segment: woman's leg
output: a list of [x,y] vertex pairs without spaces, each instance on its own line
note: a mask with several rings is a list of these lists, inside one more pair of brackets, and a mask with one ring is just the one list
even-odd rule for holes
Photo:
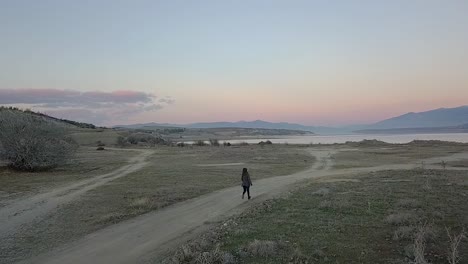
[[246,187],[247,189],[248,199],[250,199],[251,198],[250,193],[250,186]]
[[244,199],[244,196],[247,190],[247,188],[248,187],[244,186],[243,187],[242,199]]

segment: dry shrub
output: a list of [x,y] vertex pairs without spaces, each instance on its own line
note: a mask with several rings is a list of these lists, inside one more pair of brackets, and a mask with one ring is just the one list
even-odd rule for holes
[[247,253],[254,256],[266,257],[275,256],[279,247],[278,243],[274,241],[262,240],[255,240],[248,244],[246,248]]
[[425,189],[425,191],[429,191],[433,188],[432,187],[430,183],[429,177],[427,176],[426,175],[425,180],[422,187],[424,191]]
[[166,263],[176,264],[183,263],[190,263],[194,258],[195,260],[195,254],[196,254],[192,249],[192,247],[187,244],[184,244],[175,252],[171,259],[169,259]]
[[197,140],[197,141],[193,143],[193,145],[198,146],[206,146],[206,145],[205,141],[201,140]]
[[217,139],[209,139],[210,145],[213,146],[220,146],[219,140]]
[[118,136],[116,140],[116,145],[120,147],[124,147],[128,142],[126,138],[122,136]]
[[148,209],[152,207],[152,201],[147,197],[143,197],[135,199],[131,202],[130,206],[134,208],[141,209]]
[[414,213],[410,212],[399,212],[397,213],[391,214],[386,217],[385,222],[389,224],[398,225],[403,225],[405,224],[414,222],[416,220],[416,216]]
[[218,246],[213,250],[208,252],[204,252],[198,255],[194,262],[197,264],[228,264],[235,263],[235,259],[233,255],[229,253],[220,250]]
[[466,238],[466,234],[464,229],[457,235],[455,234],[451,235],[450,230],[446,227],[446,231],[449,238],[449,246],[447,259],[450,264],[456,264],[460,262],[460,260],[459,247],[462,240]]
[[430,263],[426,260],[425,256],[426,242],[426,238],[431,231],[429,226],[425,224],[416,228],[416,232],[414,236],[413,247],[414,260],[413,263],[416,264],[426,264]]
[[192,244],[185,244],[180,247],[170,259],[164,262],[168,264],[180,264],[184,263],[203,264],[232,264],[237,263],[233,255],[227,252],[220,250],[218,245],[214,250],[208,251],[203,251],[198,245]]
[[33,171],[45,170],[66,164],[75,152],[77,148],[76,142],[67,137],[65,127],[60,125],[56,121],[47,120],[43,117],[35,116],[29,113],[25,113],[9,110],[2,109],[0,112],[0,144],[3,148],[3,153],[0,153],[3,158],[8,161],[10,167],[18,170]]

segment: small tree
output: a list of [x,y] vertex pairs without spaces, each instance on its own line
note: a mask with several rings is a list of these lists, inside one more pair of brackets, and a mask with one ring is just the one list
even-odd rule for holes
[[77,147],[76,143],[66,136],[65,128],[55,122],[27,113],[23,113],[12,110],[6,110],[2,109],[0,112],[0,143],[4,150],[1,156],[9,162],[9,166],[18,170],[35,171],[49,169],[66,163],[69,158],[73,155]]

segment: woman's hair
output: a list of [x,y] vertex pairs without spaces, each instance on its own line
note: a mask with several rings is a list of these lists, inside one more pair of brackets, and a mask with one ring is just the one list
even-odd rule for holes
[[242,174],[243,173],[247,173],[247,168],[243,168]]

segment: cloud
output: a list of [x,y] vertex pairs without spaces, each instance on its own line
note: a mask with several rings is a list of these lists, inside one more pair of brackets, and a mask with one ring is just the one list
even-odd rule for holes
[[162,98],[158,100],[160,103],[164,103],[171,104],[175,103],[175,100],[172,98],[167,96],[164,98]]
[[65,104],[63,105],[106,103],[137,103],[141,102],[146,103],[152,102],[155,98],[154,95],[142,92],[134,91],[124,91],[102,92],[96,91],[86,92],[82,92],[71,90],[47,89],[0,89],[0,104],[58,104],[56,105]]
[[0,89],[0,104],[9,105],[19,105],[43,112],[59,118],[65,118],[83,122],[89,122],[97,124],[111,124],[121,122],[130,119],[134,116],[144,112],[150,112],[159,110],[170,104],[174,104],[174,99],[168,96],[159,99],[153,94],[138,91],[122,90],[108,92],[96,91],[90,91],[84,92],[73,90],[49,89]]

